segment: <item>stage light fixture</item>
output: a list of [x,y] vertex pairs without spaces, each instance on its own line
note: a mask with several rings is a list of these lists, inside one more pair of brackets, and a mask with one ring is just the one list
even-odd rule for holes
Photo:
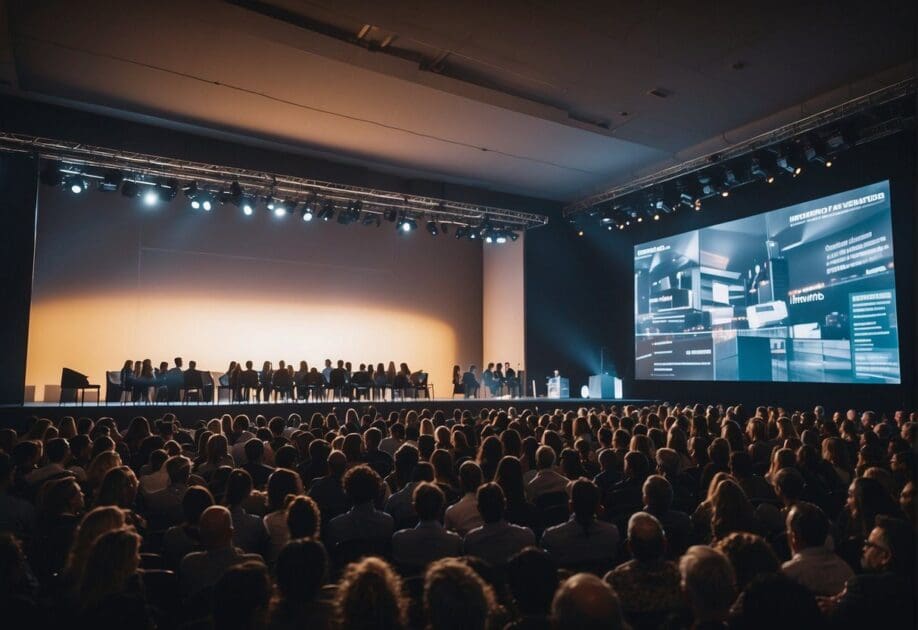
[[709,196],[713,195],[717,192],[713,183],[710,176],[703,174],[698,174],[698,181],[701,191],[702,196]]
[[121,193],[123,196],[131,198],[140,196],[141,192],[140,185],[135,182],[130,180],[123,181],[121,188]]
[[437,236],[439,233],[439,229],[436,223],[431,220],[426,223],[426,228],[429,233],[433,236]]
[[753,157],[751,161],[750,173],[753,178],[758,179],[770,184],[775,181],[774,175],[767,170],[759,158]]
[[406,233],[413,231],[417,228],[417,223],[414,219],[407,216],[408,215],[403,215],[399,220],[397,224],[397,230]]
[[245,216],[252,216],[254,212],[254,206],[253,202],[247,200],[242,202],[242,211]]
[[333,201],[327,199],[323,202],[322,207],[317,216],[321,220],[326,222],[333,218],[335,211],[335,206]]
[[121,186],[124,176],[122,172],[117,170],[108,170],[104,172],[103,176],[98,185],[98,190],[102,192],[117,192]]
[[75,174],[68,177],[65,181],[66,186],[73,194],[79,194],[85,191],[88,186],[87,182],[83,176],[78,174]]
[[383,218],[388,222],[395,222],[397,218],[397,212],[395,208],[387,208],[383,214]]
[[508,234],[509,239],[514,242],[518,240],[519,236],[520,235],[513,231],[508,232]]
[[58,186],[62,184],[63,176],[61,172],[59,163],[52,161],[48,161],[45,165],[40,174],[40,182],[49,186]]
[[314,215],[313,214],[312,206],[307,202],[303,207],[300,212],[302,221],[307,222],[312,221]]
[[151,207],[156,205],[160,199],[159,191],[154,187],[149,187],[142,195],[144,205]]
[[494,238],[495,242],[498,244],[502,244],[506,243],[508,238],[506,232],[502,231],[499,231]]
[[600,222],[605,225],[608,225],[614,222],[614,208],[606,208],[602,213],[600,218]]
[[673,212],[675,208],[663,200],[661,199],[656,201],[655,208],[657,211],[661,211],[668,214]]
[[278,202],[275,206],[273,210],[274,215],[279,218],[286,216],[287,212],[286,202]]
[[447,235],[449,232],[449,228],[448,224],[442,223],[440,223],[440,230],[442,234]]
[[458,226],[455,232],[455,238],[460,239],[464,238],[468,232],[468,228],[464,226]]

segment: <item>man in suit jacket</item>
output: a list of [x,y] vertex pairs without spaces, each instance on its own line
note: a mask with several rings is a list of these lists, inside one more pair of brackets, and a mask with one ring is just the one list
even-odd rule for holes
[[375,508],[374,502],[381,490],[382,480],[374,470],[365,464],[361,464],[350,469],[344,477],[345,491],[353,506],[350,510],[334,518],[329,522],[324,539],[332,546],[354,540],[387,541],[391,539],[394,527],[394,521],[391,516]]
[[439,519],[445,503],[445,495],[436,484],[429,482],[422,482],[414,489],[413,502],[419,521],[415,527],[401,530],[395,533],[392,540],[393,560],[404,569],[422,571],[430,563],[445,557],[452,557],[460,555],[462,551],[462,540],[460,536],[445,529]]
[[491,482],[480,487],[477,494],[478,508],[484,524],[470,531],[464,539],[464,553],[476,556],[496,566],[502,566],[515,554],[523,549],[536,543],[535,536],[531,529],[511,524],[504,519],[506,500],[502,489],[498,484]]
[[477,398],[480,384],[476,376],[476,366],[471,365],[468,371],[463,374],[462,380],[465,398],[469,398],[474,394]]
[[191,460],[184,456],[178,455],[168,459],[164,465],[169,478],[169,484],[163,489],[150,493],[146,498],[147,507],[151,517],[151,524],[162,529],[181,523],[184,519],[184,513],[182,507],[182,500],[187,489],[191,468]]
[[205,550],[188,554],[181,561],[179,571],[181,589],[185,598],[190,597],[209,587],[214,586],[220,578],[229,568],[248,561],[263,563],[261,555],[244,553],[233,546],[233,530],[231,514],[225,506],[210,506],[202,514],[199,521],[200,538]]

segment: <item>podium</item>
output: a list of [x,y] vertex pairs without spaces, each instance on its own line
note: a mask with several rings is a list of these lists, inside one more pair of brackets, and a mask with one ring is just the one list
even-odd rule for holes
[[570,397],[569,386],[569,379],[561,377],[551,377],[547,379],[547,398],[560,399],[567,399]]
[[600,374],[589,376],[589,397],[592,399],[609,399],[613,398],[618,399],[622,398],[622,380],[607,374]]

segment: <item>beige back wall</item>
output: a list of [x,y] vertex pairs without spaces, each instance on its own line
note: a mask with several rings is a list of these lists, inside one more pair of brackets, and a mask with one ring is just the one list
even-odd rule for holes
[[234,205],[219,206],[209,213],[191,210],[183,196],[159,208],[146,208],[137,200],[96,192],[82,195],[41,187],[27,366],[27,385],[34,385],[39,400],[46,385],[58,383],[63,365],[87,374],[92,382],[104,383],[105,370],[119,370],[125,359],[171,360],[176,356],[196,360],[200,369],[223,372],[231,360],[306,362],[319,368],[326,358],[360,362],[407,362],[412,370],[426,369],[440,396],[449,395],[451,365],[474,363],[482,354],[482,245],[419,231],[406,235],[397,233],[394,224],[384,222],[381,228],[316,222],[306,224],[296,215],[277,220],[260,205],[254,217],[245,217]]
[[525,369],[524,282],[524,234],[516,241],[503,244],[483,244],[483,365],[492,362],[510,362],[514,370]]

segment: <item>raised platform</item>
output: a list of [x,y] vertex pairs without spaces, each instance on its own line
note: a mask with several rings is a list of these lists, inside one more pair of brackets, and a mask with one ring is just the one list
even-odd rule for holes
[[191,426],[202,420],[208,420],[226,413],[234,415],[244,413],[252,417],[260,414],[269,418],[275,416],[285,417],[292,413],[299,413],[304,419],[316,412],[327,413],[333,410],[342,415],[350,407],[362,414],[371,404],[384,414],[394,410],[427,408],[451,414],[457,408],[476,411],[485,408],[505,409],[512,407],[519,409],[529,408],[541,413],[556,409],[569,410],[583,406],[645,404],[653,401],[634,399],[599,399],[499,398],[452,399],[421,399],[373,401],[346,401],[241,403],[175,403],[153,404],[117,403],[101,404],[92,403],[80,404],[27,403],[21,406],[0,405],[0,426],[22,430],[30,417],[48,418],[54,421],[66,416],[112,417],[121,425],[125,425],[134,417],[139,415],[152,419],[160,418],[164,413],[174,413],[184,426]]

